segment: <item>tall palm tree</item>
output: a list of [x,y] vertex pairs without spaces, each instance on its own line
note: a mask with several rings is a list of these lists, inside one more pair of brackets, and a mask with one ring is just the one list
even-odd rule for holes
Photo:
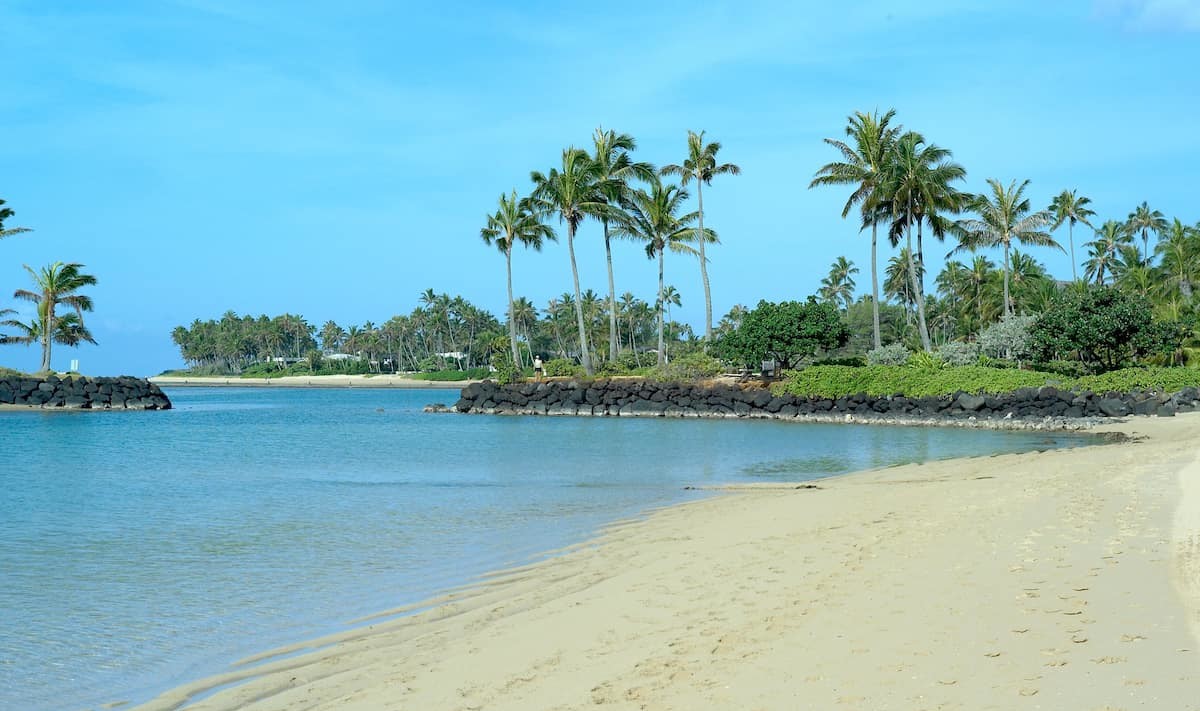
[[1086,244],[1090,249],[1090,257],[1085,263],[1085,277],[1090,280],[1094,277],[1097,285],[1102,285],[1105,281],[1105,270],[1111,272],[1121,246],[1130,244],[1132,237],[1126,224],[1113,220],[1109,220],[1102,224],[1095,234],[1095,240]]
[[[713,178],[722,174],[739,175],[741,171],[740,167],[732,163],[718,164],[716,157],[722,145],[716,141],[704,143],[705,130],[698,133],[688,131],[688,157],[681,165],[673,164],[665,166],[660,170],[663,175],[678,175],[683,189],[693,180],[697,182],[698,218],[698,229],[700,234],[707,234],[704,227],[702,189],[703,185],[710,185]],[[712,305],[705,250],[705,240],[699,240],[697,244],[705,299],[705,340],[711,342],[712,332]]]
[[906,322],[911,324],[917,301],[915,286],[921,279],[923,275],[919,274],[915,276],[910,274],[910,270],[924,268],[912,258],[910,251],[907,247],[902,247],[898,255],[891,257],[885,269],[885,278],[883,284],[884,295],[896,299],[904,309]]
[[843,160],[827,164],[818,170],[809,188],[821,185],[856,185],[842,210],[842,217],[846,218],[855,205],[860,205],[864,228],[868,223],[871,228],[871,266],[873,309],[873,341],[875,349],[881,347],[877,242],[877,230],[880,204],[886,201],[886,192],[883,188],[885,175],[900,128],[889,126],[896,112],[890,108],[882,117],[877,113],[858,112],[849,117],[845,132],[850,139],[850,143],[828,138],[823,140],[840,152]]
[[1052,200],[1049,209],[1053,216],[1053,221],[1049,229],[1052,232],[1058,229],[1065,221],[1068,225],[1069,231],[1070,254],[1072,265],[1072,280],[1078,280],[1077,267],[1073,238],[1073,227],[1078,222],[1092,228],[1089,218],[1096,214],[1088,206],[1091,202],[1090,198],[1076,195],[1076,190],[1064,190]]
[[665,184],[655,176],[649,182],[649,190],[637,189],[630,191],[624,215],[617,228],[621,235],[643,242],[647,256],[658,261],[658,274],[657,324],[658,328],[658,366],[665,365],[664,309],[666,302],[664,275],[664,255],[666,251],[685,254],[701,254],[692,244],[718,241],[713,231],[690,226],[699,219],[699,211],[680,215],[684,201],[688,198],[688,192],[675,185]]
[[557,214],[560,221],[567,226],[568,248],[574,285],[576,317],[580,343],[581,361],[587,374],[594,374],[581,300],[578,272],[574,248],[574,238],[580,224],[587,216],[615,218],[621,213],[608,204],[607,196],[615,191],[614,181],[603,179],[599,165],[583,150],[571,147],[563,150],[561,170],[552,168],[547,175],[537,171],[531,173],[534,189],[531,197],[533,209],[541,215]]
[[530,363],[533,359],[533,327],[538,319],[538,310],[530,300],[521,296],[514,301],[512,309],[512,316],[517,326],[518,335],[524,335]]
[[531,209],[528,199],[519,199],[514,189],[510,195],[500,195],[497,212],[486,217],[486,223],[479,233],[487,245],[495,244],[506,259],[508,311],[507,319],[513,366],[519,366],[521,362],[517,339],[517,326],[514,308],[511,264],[513,247],[518,242],[539,252],[545,240],[554,240],[555,236],[551,228],[543,223]]
[[[921,134],[910,131],[903,134],[895,144],[892,160],[885,184],[893,220],[889,236],[895,245],[904,234],[908,248],[908,258],[914,260],[908,271],[910,277],[918,280],[913,285],[916,301],[919,331],[923,348],[927,351],[933,351],[926,320],[923,275],[925,270],[923,258],[922,227],[928,222],[935,237],[942,240],[952,223],[943,215],[960,212],[966,200],[964,195],[950,185],[965,178],[965,168],[950,161],[951,152],[925,140]],[[912,226],[917,226],[917,243],[915,257],[912,248]]]
[[953,252],[1000,246],[1003,250],[1003,270],[1004,282],[1003,299],[1005,316],[1012,316],[1013,310],[1010,289],[1010,253],[1014,241],[1024,245],[1054,247],[1065,252],[1044,228],[1054,220],[1049,210],[1031,212],[1030,200],[1023,195],[1030,180],[1025,180],[1019,186],[1014,179],[1007,187],[995,179],[988,179],[992,196],[977,195],[969,202],[969,210],[979,215],[979,219],[960,220],[955,227],[961,243]]
[[[56,343],[71,346],[84,342],[96,343],[83,321],[83,313],[92,311],[93,303],[90,297],[77,293],[81,288],[97,284],[96,277],[81,272],[82,264],[56,262],[37,271],[27,265],[23,266],[35,282],[36,291],[21,289],[14,292],[14,298],[35,303],[36,315],[32,321],[25,323],[11,319],[5,321],[3,325],[17,328],[23,335],[7,337],[9,341],[28,344],[37,341],[42,345],[41,371],[50,371],[52,346]],[[73,310],[69,313],[59,314],[58,309],[65,306]]]
[[[597,128],[593,137],[594,151],[593,160],[600,166],[599,177],[610,187],[603,195],[609,205],[616,206],[621,205],[629,189],[630,179],[648,180],[655,175],[655,168],[648,162],[634,162],[629,154],[636,149],[636,140],[628,134],[618,134],[614,131]],[[615,286],[610,241],[610,217],[601,215],[608,275],[609,295],[609,361],[615,361],[619,350],[619,338],[617,332],[617,316]]]
[[843,256],[839,256],[832,264],[828,276],[822,279],[819,294],[823,300],[841,305],[842,308],[848,308],[853,301],[853,293],[856,285],[853,275],[859,273],[859,269],[850,261]]
[[1168,224],[1162,212],[1150,209],[1145,201],[1128,215],[1126,225],[1128,232],[1132,235],[1140,231],[1143,242],[1143,252],[1147,261],[1151,258],[1148,246],[1148,238],[1149,232],[1153,231],[1156,235],[1165,232],[1168,228]]

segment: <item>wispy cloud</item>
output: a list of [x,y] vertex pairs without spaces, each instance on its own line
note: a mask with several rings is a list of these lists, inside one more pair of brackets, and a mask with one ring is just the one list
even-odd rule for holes
[[1127,28],[1142,31],[1178,31],[1191,32],[1200,31],[1200,0],[1097,0],[1095,5],[1098,16],[1113,19]]

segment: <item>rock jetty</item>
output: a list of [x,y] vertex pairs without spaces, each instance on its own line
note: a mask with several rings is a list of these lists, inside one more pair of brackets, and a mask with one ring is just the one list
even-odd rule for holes
[[63,376],[51,375],[46,377],[24,376],[13,376],[0,378],[0,405],[19,406],[44,409],[166,410],[172,407],[170,400],[158,386],[145,379],[126,376],[92,378],[80,376]]

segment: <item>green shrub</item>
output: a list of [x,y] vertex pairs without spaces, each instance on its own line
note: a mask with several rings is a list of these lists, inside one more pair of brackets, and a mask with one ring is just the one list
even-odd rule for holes
[[831,365],[853,367],[864,367],[868,364],[866,357],[862,355],[852,355],[854,356],[837,357],[833,357],[816,360],[808,367],[817,366]]
[[506,385],[518,382],[522,379],[523,375],[520,369],[513,361],[511,354],[503,349],[493,354],[492,359],[492,366],[494,369],[492,376],[496,382],[502,385]]
[[866,359],[868,366],[901,366],[907,364],[911,355],[907,348],[902,344],[897,343],[884,346],[872,350],[867,353]]
[[1155,390],[1165,392],[1175,392],[1186,387],[1200,387],[1200,370],[1180,367],[1147,367],[1145,368],[1130,368],[1112,371],[1099,375],[1086,376],[1077,379],[1074,383],[1076,389],[1101,393],[1110,391],[1125,392],[1136,390]]
[[0,378],[4,378],[20,376],[25,374],[19,371],[5,367],[0,367]]
[[553,359],[545,362],[543,368],[544,376],[551,377],[581,377],[585,372],[582,366],[576,364],[570,359]]
[[936,369],[925,369],[908,366],[878,366],[858,368],[835,366],[819,366],[789,373],[784,383],[777,387],[781,391],[795,395],[833,398],[860,393],[876,396],[901,395],[913,397],[950,395],[960,391],[974,393],[1005,393],[1023,387],[1035,387],[1047,384],[1048,374],[1017,370],[997,369],[976,366]]
[[659,380],[670,381],[681,381],[696,380],[715,377],[724,371],[723,364],[718,359],[698,351],[676,359],[661,368],[655,367],[651,372],[652,377]]
[[410,379],[435,382],[450,382],[485,379],[493,375],[488,367],[478,367],[465,370],[452,369],[429,372],[413,373]]
[[947,364],[940,354],[923,351],[918,351],[910,355],[907,366],[925,370],[933,370],[946,368]]
[[1047,362],[1035,364],[1035,369],[1044,372],[1051,373],[1071,378],[1078,378],[1088,374],[1088,368],[1082,363],[1078,361],[1055,360]]
[[994,359],[1021,361],[1030,357],[1032,340],[1031,329],[1036,321],[1036,317],[1012,315],[1006,317],[982,330],[977,337],[977,343],[982,354]]
[[966,366],[979,364],[980,352],[977,344],[956,341],[944,344],[938,349],[937,353],[946,364],[952,366]]

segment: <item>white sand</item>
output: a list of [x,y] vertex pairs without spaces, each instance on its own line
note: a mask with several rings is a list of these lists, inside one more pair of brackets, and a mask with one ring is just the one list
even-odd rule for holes
[[161,387],[225,387],[346,388],[400,388],[423,389],[450,389],[459,390],[476,381],[434,381],[418,380],[402,375],[330,375],[326,376],[288,376],[273,378],[263,378],[176,376],[156,376],[148,379]]
[[819,490],[761,486],[659,511],[640,521],[615,526],[590,543],[551,560],[504,574],[446,597],[430,610],[327,638],[315,652],[257,663],[175,690],[143,707],[170,709],[191,695],[235,681],[193,705],[198,709],[473,709],[527,711],[543,709],[939,709],[1200,710],[1200,530],[1200,414],[1109,425],[1143,438],[1119,445],[950,461],[867,472],[821,482]]

